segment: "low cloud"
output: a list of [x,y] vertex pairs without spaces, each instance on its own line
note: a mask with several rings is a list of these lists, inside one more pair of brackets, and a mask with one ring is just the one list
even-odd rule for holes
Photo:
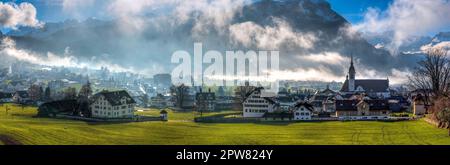
[[301,60],[305,60],[309,62],[320,63],[322,63],[334,65],[343,65],[349,62],[350,60],[350,58],[343,56],[336,52],[322,52],[324,53],[306,55],[304,56],[299,56],[300,61]]
[[145,72],[141,72],[137,71],[133,68],[126,68],[119,65],[115,64],[102,60],[98,60],[94,58],[89,61],[81,61],[76,58],[77,57],[70,55],[70,47],[66,47],[64,55],[59,55],[49,52],[44,56],[27,50],[21,49],[17,49],[16,45],[14,40],[8,37],[6,37],[1,40],[0,49],[0,55],[2,58],[10,57],[16,60],[27,62],[33,64],[54,67],[64,67],[81,68],[98,69],[103,66],[107,66],[111,71],[120,72],[125,72],[140,73],[145,74]]
[[[123,23],[121,28],[126,31],[136,31],[140,32],[145,29],[148,22],[153,20],[148,17],[158,15],[157,13],[164,13],[165,16],[156,16],[159,21],[168,21],[168,25],[177,26],[183,24],[194,19],[195,24],[192,33],[199,35],[210,32],[210,24],[217,32],[223,32],[222,29],[228,25],[235,14],[241,10],[246,0],[217,0],[213,1],[207,0],[197,0],[193,1],[179,0],[166,0],[162,1],[158,0],[140,0],[131,2],[128,0],[114,0],[106,7],[112,16],[119,19]],[[152,23],[161,23],[153,21]]]
[[267,26],[263,27],[252,22],[247,22],[231,25],[229,28],[230,34],[230,38],[237,44],[242,44],[247,47],[254,47],[271,50],[278,49],[282,45],[286,45],[294,47],[306,49],[310,49],[314,48],[314,44],[318,39],[311,33],[303,33],[295,32],[289,24],[285,21],[277,18],[273,18],[275,26]]
[[43,23],[39,21],[36,17],[37,12],[35,7],[32,4],[24,2],[19,4],[14,4],[16,3],[10,2],[6,3],[0,2],[0,27],[6,28],[10,28],[15,29],[19,26],[42,27]]

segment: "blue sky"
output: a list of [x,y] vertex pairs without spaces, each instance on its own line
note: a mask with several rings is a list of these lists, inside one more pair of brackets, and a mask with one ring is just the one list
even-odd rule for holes
[[369,7],[376,8],[377,8],[383,11],[387,9],[392,0],[327,0],[331,5],[333,9],[334,10],[340,14],[350,22],[354,24],[361,22],[363,18],[365,13]]
[[[386,9],[388,5],[392,0],[326,0],[331,4],[333,9],[343,16],[352,23],[356,23],[361,21],[363,17],[363,13],[370,7],[374,7],[378,8],[382,10]],[[69,14],[63,11],[63,7],[61,3],[62,0],[0,0],[3,2],[10,2],[12,1],[18,3],[24,2],[28,2],[32,4],[37,8],[38,13],[37,18],[45,22],[53,22],[60,21],[74,17],[74,15]],[[91,8],[84,8],[83,13],[77,16],[76,15],[77,19],[85,19],[91,17],[104,18],[105,16],[100,12],[98,8],[93,7]],[[95,2],[98,3],[103,3],[101,2]]]
[[[93,17],[100,19],[110,19],[111,17],[107,7],[113,0],[83,0],[79,1],[73,0],[0,0],[2,2],[14,2],[17,4],[24,2],[30,2],[37,10],[37,19],[43,22],[58,22],[70,19],[84,20]],[[382,12],[387,10],[390,4],[392,4],[394,0],[327,0],[331,5],[332,9],[336,11],[351,23],[355,25],[364,21],[364,16],[368,9],[369,8],[375,8]],[[450,30],[450,27],[445,26],[434,30],[427,31],[426,35],[433,35],[440,31],[446,31]],[[64,8],[63,2],[72,2],[72,5],[71,12]],[[5,32],[9,30],[0,27],[1,31]],[[411,0],[411,2],[418,2],[421,0],[415,1]],[[442,0],[434,0],[438,2]],[[448,2],[448,0],[444,0]]]

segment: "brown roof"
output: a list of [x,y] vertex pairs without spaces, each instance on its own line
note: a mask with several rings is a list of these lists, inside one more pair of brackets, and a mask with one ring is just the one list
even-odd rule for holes
[[96,100],[99,96],[103,95],[108,102],[113,106],[122,105],[121,102],[120,102],[123,97],[126,97],[126,103],[128,104],[132,104],[136,103],[134,99],[130,96],[128,92],[124,90],[120,90],[122,91],[103,91],[99,93],[98,93],[93,96],[94,100]]
[[[355,82],[355,87],[356,89],[359,85],[360,86],[367,92],[387,92],[389,87],[389,80],[385,79],[356,79]],[[348,85],[348,80],[346,80],[343,85],[340,91],[343,92],[349,92]]]
[[[357,111],[357,104],[361,103],[363,101],[357,100],[336,100],[336,111]],[[365,102],[368,104],[369,104],[369,110],[389,110],[389,107],[388,100],[382,100],[379,99],[375,100],[362,100]]]

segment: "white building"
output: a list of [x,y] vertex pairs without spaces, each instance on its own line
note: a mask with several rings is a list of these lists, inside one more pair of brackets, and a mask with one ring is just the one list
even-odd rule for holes
[[412,110],[414,115],[425,115],[427,111],[426,110],[425,101],[423,96],[419,94],[420,95],[415,96],[412,103]]
[[293,114],[294,112],[294,120],[311,120],[312,118],[313,113],[314,109],[313,105],[310,104],[306,102],[298,102],[294,107]]
[[258,118],[263,117],[263,115],[267,112],[272,112],[276,110],[278,106],[278,105],[275,101],[270,98],[261,96],[263,88],[262,87],[258,87],[253,90],[247,94],[247,96],[243,102],[243,117],[249,117]]
[[92,117],[97,118],[132,118],[134,115],[134,110],[136,102],[134,100],[126,91],[115,91],[111,92],[107,91],[103,91],[93,96],[93,101],[90,107],[91,107]]

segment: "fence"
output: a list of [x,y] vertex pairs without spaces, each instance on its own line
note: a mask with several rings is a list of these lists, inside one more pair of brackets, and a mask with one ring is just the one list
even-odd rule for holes
[[94,118],[90,118],[78,116],[62,115],[56,115],[55,118],[64,119],[69,119],[82,121],[93,122],[135,122],[154,121],[162,121],[164,120],[160,117],[144,116],[138,116],[131,118],[114,118],[108,119]]
[[233,118],[215,117],[197,117],[193,120],[196,122],[213,123],[254,123],[259,122],[262,120],[259,118],[247,118],[239,117]]

